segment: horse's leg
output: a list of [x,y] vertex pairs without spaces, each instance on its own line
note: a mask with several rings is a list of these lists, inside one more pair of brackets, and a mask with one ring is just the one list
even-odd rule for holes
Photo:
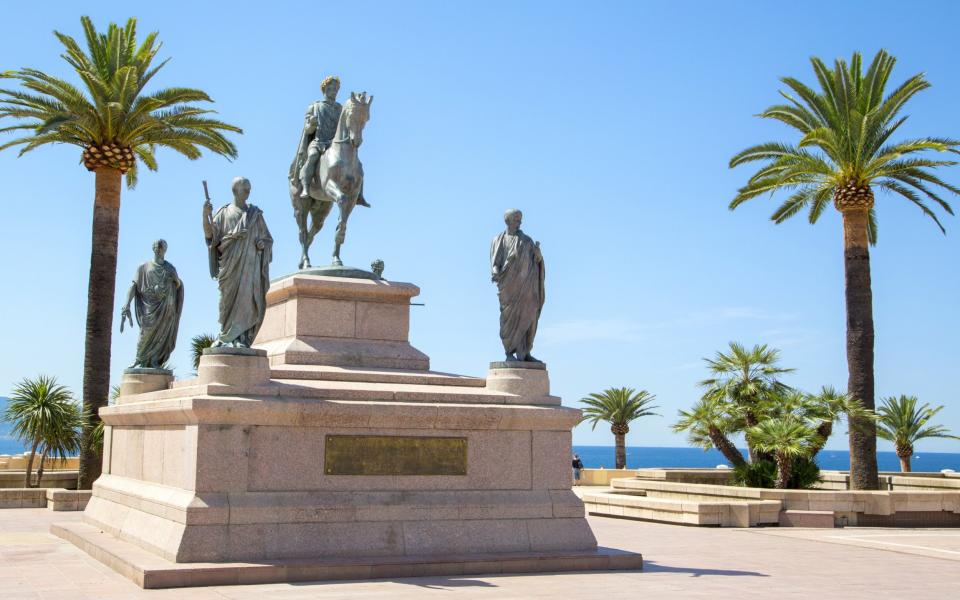
[[310,229],[307,234],[308,238],[308,243],[312,243],[315,236],[322,228],[326,219],[330,212],[332,207],[332,203],[328,201],[316,201],[314,206],[311,211],[312,220]]
[[348,219],[355,205],[356,201],[351,201],[346,199],[342,202],[338,202],[339,210],[339,219],[335,237],[334,260],[334,264],[341,265],[340,254],[341,245],[344,243]]
[[[307,220],[308,212],[302,201],[297,197],[293,198],[294,216],[298,226],[299,232],[299,239],[302,250],[301,259],[299,265],[299,270],[311,267],[308,256],[308,250],[310,243],[307,234]],[[298,195],[296,189],[292,194]]]

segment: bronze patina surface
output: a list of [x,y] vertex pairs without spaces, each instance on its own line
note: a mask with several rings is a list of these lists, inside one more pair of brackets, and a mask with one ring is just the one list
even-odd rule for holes
[[327,435],[325,441],[325,475],[467,475],[467,439],[462,437],[377,436],[351,435]]

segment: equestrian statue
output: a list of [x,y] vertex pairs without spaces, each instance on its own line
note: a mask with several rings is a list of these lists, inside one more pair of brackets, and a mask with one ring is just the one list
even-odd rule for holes
[[363,140],[362,133],[369,116],[373,96],[366,93],[353,93],[343,106],[335,100],[341,86],[339,78],[331,76],[323,80],[320,86],[325,98],[308,106],[298,149],[288,174],[290,194],[302,250],[299,266],[301,270],[311,268],[308,252],[313,239],[321,229],[334,204],[339,208],[339,219],[336,231],[332,265],[341,267],[340,250],[345,238],[348,219],[355,205],[370,207],[363,195],[363,169],[357,152]]

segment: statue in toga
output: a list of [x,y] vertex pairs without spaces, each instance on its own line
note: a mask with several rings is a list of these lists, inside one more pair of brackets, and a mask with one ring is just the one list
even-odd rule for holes
[[210,273],[218,282],[220,293],[219,311],[220,333],[213,346],[249,348],[256,336],[264,317],[266,306],[266,294],[269,287],[269,265],[272,259],[272,238],[265,222],[262,210],[246,202],[252,186],[247,178],[236,177],[232,184],[234,200],[213,213],[211,201],[208,197],[203,208],[203,228],[208,249]]
[[508,361],[541,362],[531,354],[539,318],[545,300],[544,283],[545,274],[543,259],[539,245],[520,229],[522,214],[520,210],[512,209],[505,213],[506,230],[495,237],[491,247],[491,263],[492,281],[497,283],[500,307],[500,335]]
[[121,333],[127,320],[133,326],[130,305],[134,304],[136,320],[140,328],[135,361],[130,368],[162,369],[175,348],[180,319],[182,314],[184,295],[183,285],[174,266],[164,259],[168,246],[166,240],[158,239],[153,244],[154,259],[139,266],[129,289],[126,302],[121,311]]

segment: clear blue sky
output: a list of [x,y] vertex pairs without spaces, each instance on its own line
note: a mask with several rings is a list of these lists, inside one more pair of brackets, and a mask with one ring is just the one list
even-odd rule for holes
[[[343,255],[360,267],[384,258],[387,278],[420,284],[425,307],[412,308],[411,341],[431,357],[434,369],[479,375],[500,355],[495,290],[488,277],[487,251],[508,206],[524,209],[526,231],[541,242],[547,263],[547,299],[535,353],[549,364],[554,391],[570,405],[589,392],[612,386],[644,387],[657,395],[663,416],[635,422],[627,441],[632,445],[684,445],[684,439],[668,432],[678,410],[696,401],[704,358],[733,340],[781,347],[784,364],[798,369],[788,382],[805,389],[846,385],[841,227],[833,210],[814,228],[802,220],[775,227],[768,219],[775,203],[764,197],[731,214],[726,205],[749,171],[727,169],[728,157],[747,145],[790,136],[783,128],[751,116],[778,100],[778,76],[793,75],[810,82],[809,55],[827,59],[886,48],[899,58],[893,81],[924,70],[934,86],[912,102],[903,134],[959,137],[958,5],[946,2],[805,2],[804,8],[767,2],[483,2],[98,3],[91,15],[100,28],[136,13],[142,32],[158,30],[171,61],[154,83],[200,87],[211,94],[223,119],[244,127],[235,163],[211,156],[192,163],[168,151],[159,154],[160,173],[144,173],[136,191],[123,191],[116,314],[136,265],[150,257],[151,240],[164,236],[186,286],[186,306],[174,362],[181,377],[189,373],[189,337],[216,329],[216,284],[209,279],[200,225],[203,178],[210,182],[215,204],[228,201],[230,178],[241,174],[253,180],[252,201],[263,208],[275,240],[273,276],[295,270],[299,248],[285,181],[307,104],[318,98],[321,78],[338,73],[346,90],[369,91],[376,96],[362,152],[372,210],[356,209]],[[24,376],[53,373],[80,393],[93,183],[73,147],[44,148],[19,159],[10,151],[0,153],[4,232],[0,239],[2,340],[0,394]],[[960,403],[954,380],[960,358],[958,321],[960,221],[947,217],[947,237],[908,203],[880,194],[880,245],[873,251],[878,395],[914,393],[923,401],[947,405],[941,420],[960,431]],[[76,2],[5,5],[0,44],[0,69],[30,67],[68,75],[51,30],[82,36]],[[113,379],[133,360],[136,333],[114,331]],[[573,439],[580,444],[612,444],[609,430],[579,427]],[[316,263],[328,253],[333,234],[327,229],[316,240]],[[955,441],[928,441],[918,451],[960,451]],[[842,428],[829,447],[846,446]],[[943,176],[960,185],[960,168]]]

